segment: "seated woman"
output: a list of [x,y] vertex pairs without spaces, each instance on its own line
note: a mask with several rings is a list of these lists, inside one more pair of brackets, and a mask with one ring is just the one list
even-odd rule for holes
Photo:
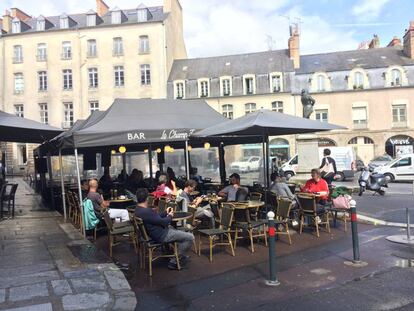
[[311,193],[317,195],[317,203],[321,205],[325,205],[327,203],[329,192],[328,184],[325,180],[321,178],[321,175],[320,170],[315,168],[311,170],[311,176],[312,178],[307,181],[305,185],[301,189],[302,193],[303,192]]
[[191,180],[186,181],[184,189],[180,193],[177,197],[176,200],[177,203],[181,204],[182,211],[188,212],[188,204],[192,204],[196,209],[195,217],[200,219],[203,218],[209,218],[211,222],[211,228],[215,228],[215,223],[214,214],[211,209],[210,205],[206,205],[202,207],[201,206],[203,199],[202,197],[199,197],[194,200],[191,200],[190,197],[191,192],[195,191],[197,184],[196,180]]
[[161,173],[158,180],[158,185],[154,193],[153,194],[158,198],[165,195],[174,195],[174,197],[177,193],[177,189],[174,181],[171,180],[170,185],[171,183],[172,188],[168,187],[167,184],[169,182],[168,175],[164,173]]
[[147,186],[145,182],[144,183],[143,172],[137,169],[133,169],[128,179],[127,178],[126,188],[133,193],[136,193],[137,189],[142,188],[146,188]]

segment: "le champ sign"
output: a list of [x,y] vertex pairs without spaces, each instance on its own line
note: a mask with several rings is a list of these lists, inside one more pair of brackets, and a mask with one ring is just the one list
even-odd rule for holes
[[[160,137],[161,140],[184,140],[189,138],[189,136],[195,132],[195,129],[192,129],[187,132],[182,130],[173,129],[171,130],[163,130],[163,131]],[[144,141],[147,139],[144,132],[129,132],[131,133],[127,133],[127,137],[128,141]]]

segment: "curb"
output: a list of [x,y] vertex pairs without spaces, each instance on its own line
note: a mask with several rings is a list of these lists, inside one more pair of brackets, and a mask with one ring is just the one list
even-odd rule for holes
[[[378,219],[360,214],[358,214],[358,220],[361,220],[365,222],[370,223],[374,225],[379,225],[393,227],[407,228],[407,224],[406,223],[402,223],[390,222],[379,219]],[[410,224],[410,228],[414,228],[414,224]]]

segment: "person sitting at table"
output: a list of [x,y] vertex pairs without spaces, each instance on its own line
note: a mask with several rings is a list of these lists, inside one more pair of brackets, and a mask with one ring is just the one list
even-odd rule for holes
[[221,190],[218,194],[221,197],[227,198],[227,201],[243,201],[246,199],[240,197],[244,196],[242,197],[247,197],[248,191],[248,189],[244,187],[240,186],[240,175],[236,173],[234,173],[229,177],[231,185],[228,186]]
[[126,184],[126,188],[132,192],[133,193],[135,193],[136,192],[138,188],[146,188],[147,186],[144,180],[143,172],[137,169],[133,169],[130,176],[129,177]]
[[121,182],[125,182],[128,178],[128,173],[127,175],[125,171],[123,168],[117,178],[117,181]]
[[98,183],[96,179],[91,179],[89,182],[89,192],[86,198],[91,200],[94,208],[95,213],[98,218],[102,218],[102,209],[108,208],[108,212],[111,219],[115,219],[116,220],[120,218],[121,222],[129,221],[129,215],[127,209],[113,209],[109,208],[110,203],[109,201],[105,201],[100,193],[98,193]]
[[172,182],[177,183],[177,180],[176,175],[174,171],[171,167],[168,167],[167,170],[168,181],[167,186],[168,187],[171,189],[173,188]]
[[191,179],[186,181],[183,191],[179,193],[175,201],[180,204],[181,202],[182,211],[188,212],[188,205],[191,204],[196,208],[195,217],[199,219],[205,218],[209,218],[211,222],[211,228],[215,228],[215,221],[214,214],[211,209],[210,205],[208,204],[202,207],[200,205],[203,201],[203,197],[199,197],[194,200],[190,200],[191,193],[194,192],[197,186],[197,182]]
[[198,168],[196,167],[192,167],[190,170],[190,179],[193,179],[194,180],[199,184],[203,183],[203,178],[199,175],[198,174]]
[[99,183],[99,188],[105,193],[109,192],[109,191],[111,188],[113,183],[112,180],[109,169],[109,167],[105,167],[103,176],[100,178]]
[[[191,233],[175,229],[171,225],[174,213],[172,208],[168,207],[164,213],[159,214],[148,205],[148,190],[145,188],[141,188],[136,191],[137,202],[137,206],[135,209],[135,216],[142,219],[143,222],[149,236],[153,240],[157,243],[167,243],[176,242],[178,246],[178,251],[180,258],[180,265],[183,266],[187,263],[188,256],[186,256],[187,251],[191,248],[194,240],[194,235]],[[170,269],[177,269],[176,257],[172,257],[169,262],[168,267]]]
[[159,196],[166,195],[175,195],[177,194],[177,190],[174,180],[170,181],[172,188],[168,187],[168,185],[167,185],[169,182],[168,175],[164,173],[161,173],[158,180],[158,185],[155,191],[155,193],[160,194]]
[[277,196],[289,198],[289,199],[294,200],[295,198],[294,194],[293,194],[281,175],[277,172],[273,172],[271,175],[271,179],[272,183],[270,186],[270,191],[276,194]]
[[311,170],[311,177],[301,189],[302,192],[312,193],[316,195],[317,195],[317,200],[318,204],[323,205],[325,205],[327,201],[329,193],[329,190],[327,182],[321,177],[321,173],[319,169],[316,168]]

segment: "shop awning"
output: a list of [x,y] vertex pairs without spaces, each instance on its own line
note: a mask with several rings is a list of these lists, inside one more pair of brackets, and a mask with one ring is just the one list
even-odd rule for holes
[[0,110],[0,141],[10,142],[31,143],[42,143],[54,137],[62,132],[63,130],[35,121],[4,112]]

